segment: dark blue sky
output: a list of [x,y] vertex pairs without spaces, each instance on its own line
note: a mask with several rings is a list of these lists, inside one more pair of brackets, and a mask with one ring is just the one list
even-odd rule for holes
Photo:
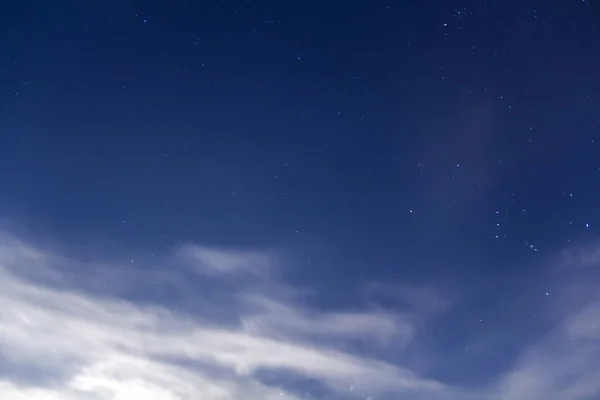
[[[529,350],[545,346],[558,354],[579,354],[555,338],[556,331],[595,300],[577,285],[599,285],[594,267],[600,262],[595,246],[600,224],[600,7],[591,1],[283,2],[254,1],[52,2],[4,0],[0,5],[0,215],[7,242],[61,254],[65,263],[43,267],[74,276],[52,293],[57,296],[78,289],[86,299],[99,289],[86,279],[114,281],[110,271],[127,271],[118,289],[103,285],[100,296],[197,312],[191,306],[173,305],[173,296],[184,289],[156,290],[174,265],[182,247],[203,265],[220,271],[208,280],[188,276],[187,266],[175,273],[196,297],[224,311],[211,313],[220,323],[230,314],[247,320],[251,301],[236,294],[255,291],[290,307],[281,314],[259,314],[269,328],[252,335],[273,335],[329,352],[311,333],[335,336],[333,312],[385,311],[385,316],[410,313],[411,338],[400,347],[398,337],[385,343],[393,348],[367,349],[371,336],[343,347],[346,353],[384,362],[445,386],[435,392],[409,392],[427,398],[496,398],[509,400],[546,398],[551,393],[583,400],[599,397],[600,387],[573,388],[545,370],[539,385],[527,392],[508,378],[519,366],[538,361]],[[260,366],[241,379],[238,371],[227,382],[241,386],[255,384],[313,398],[349,398],[347,379],[278,364]],[[405,391],[382,379],[379,386],[355,384],[361,398],[404,398]],[[313,384],[294,386],[282,375],[262,376],[268,366],[311,377]],[[233,280],[230,270],[251,270],[268,258],[269,272]],[[31,395],[32,379],[14,389],[4,389],[6,396]],[[241,398],[233,388],[222,398],[204,391],[187,394],[212,400]],[[30,286],[37,267],[22,277],[7,260],[2,267]],[[159,274],[148,291],[137,275]],[[81,399],[59,385],[53,394],[69,399]],[[291,319],[290,326],[269,325],[271,319]],[[11,383],[11,367],[0,370],[0,378]],[[294,317],[300,310],[309,316],[301,327]],[[269,398],[269,393],[258,391],[247,398]],[[125,394],[114,388],[113,399]]]

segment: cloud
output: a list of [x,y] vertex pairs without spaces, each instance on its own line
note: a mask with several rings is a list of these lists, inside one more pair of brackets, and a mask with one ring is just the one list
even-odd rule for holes
[[559,400],[564,399],[591,400],[600,398],[600,289],[600,282],[595,274],[590,274],[588,267],[597,267],[600,262],[600,241],[595,244],[577,245],[564,250],[556,262],[554,279],[560,283],[557,289],[557,301],[550,306],[550,311],[557,316],[556,324],[550,327],[540,340],[521,354],[511,371],[507,372],[496,389],[501,400]]
[[[311,305],[308,299],[288,294],[296,291],[272,273],[282,260],[265,252],[216,250],[198,246],[185,248],[201,268],[214,272],[186,275],[187,268],[179,268],[181,252],[167,260],[161,268],[78,261],[5,235],[0,238],[0,398],[11,400],[119,400],[140,398],[154,400],[255,400],[346,399],[521,400],[552,399],[593,400],[600,395],[600,293],[594,285],[576,287],[581,296],[574,299],[572,285],[580,281],[555,279],[565,286],[552,292],[557,301],[548,303],[546,312],[556,316],[555,322],[537,337],[525,340],[512,364],[489,381],[478,385],[445,381],[427,369],[416,373],[404,352],[442,364],[447,354],[442,346],[423,347],[419,337],[434,325],[439,332],[426,332],[428,337],[442,341],[457,322],[444,313],[449,297],[439,295],[429,284],[421,287],[380,285],[371,286],[364,292],[391,297],[401,305],[401,314],[371,302],[369,308],[325,310]],[[252,285],[245,285],[243,280],[218,287],[219,297],[210,292],[222,278],[231,283],[230,276],[255,275],[256,269],[264,271]],[[469,375],[487,367],[484,360],[464,358],[464,372]],[[590,259],[571,248],[571,260]],[[176,294],[187,297],[185,304],[169,301]],[[122,288],[128,284],[137,288],[135,297]],[[110,291],[111,280],[119,281],[118,291]],[[161,284],[170,286],[171,292],[160,291]],[[452,310],[462,305],[452,301]],[[422,321],[434,318],[431,324]]]
[[600,241],[596,241],[575,245],[562,251],[560,262],[558,266],[560,268],[598,268],[600,265]]
[[[328,313],[296,308],[291,304],[276,306],[276,300],[257,294],[253,305],[245,295],[238,299],[239,324],[232,324],[156,305],[128,300],[107,294],[91,292],[72,286],[49,284],[18,273],[21,267],[28,271],[42,269],[57,268],[56,259],[69,271],[75,261],[43,252],[32,246],[11,239],[0,246],[0,265],[2,276],[0,295],[0,329],[2,341],[1,364],[23,370],[18,380],[7,370],[0,375],[0,398],[13,399],[25,398],[78,400],[83,399],[115,400],[136,398],[168,400],[183,399],[227,400],[232,399],[300,399],[310,394],[309,388],[302,393],[272,384],[265,384],[258,377],[260,371],[279,371],[291,373],[319,382],[334,394],[365,397],[387,393],[419,392],[432,393],[444,391],[444,386],[434,380],[422,378],[402,367],[312,340],[311,335],[340,340],[356,338],[367,340],[406,334],[411,328],[389,313],[343,312]],[[210,267],[219,271],[241,270],[248,267],[240,264],[244,256],[201,249],[200,256]],[[254,266],[261,257],[245,255]],[[39,381],[33,377],[41,374],[55,379]],[[252,324],[268,327],[264,330],[248,328]],[[367,323],[371,328],[354,326]]]
[[592,305],[564,323],[561,327],[552,331],[540,342],[525,352],[521,357],[515,368],[505,376],[498,390],[502,400],[569,399],[596,399],[600,394],[600,331],[598,323],[600,319],[600,305]]
[[393,302],[395,306],[415,311],[426,314],[437,313],[447,309],[452,306],[454,300],[449,295],[430,285],[410,285],[402,282],[396,283],[372,282],[365,286],[365,291],[368,297],[373,297],[387,300]]
[[245,296],[245,303],[257,307],[257,311],[242,318],[243,325],[246,330],[266,335],[275,335],[284,332],[286,336],[292,336],[298,338],[306,337],[315,338],[324,337],[336,342],[357,339],[374,340],[383,345],[388,344],[393,340],[396,344],[409,342],[414,332],[413,326],[408,316],[402,316],[379,310],[347,312],[334,311],[325,313],[314,310],[307,310],[297,306],[294,308],[282,303],[260,295]]
[[196,245],[186,245],[181,248],[181,253],[184,257],[197,272],[208,274],[245,274],[264,275],[276,261],[274,256],[266,253],[258,252],[215,249]]

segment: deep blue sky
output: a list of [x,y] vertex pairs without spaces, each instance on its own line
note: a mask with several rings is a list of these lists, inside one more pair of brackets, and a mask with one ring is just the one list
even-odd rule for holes
[[[420,303],[408,286],[452,293],[454,307],[447,307],[406,352],[413,361],[424,347],[446,361],[406,367],[445,384],[485,385],[514,366],[527,345],[542,339],[550,332],[544,314],[561,315],[564,310],[546,298],[566,280],[552,268],[567,254],[596,242],[600,219],[600,7],[589,1],[323,1],[285,2],[253,1],[53,2],[5,0],[0,5],[0,211],[3,231],[29,243],[51,243],[78,260],[131,264],[141,274],[151,267],[135,261],[163,257],[189,242],[213,249],[250,249],[285,254],[285,268],[275,274],[290,288],[313,290],[307,301],[314,310],[381,308],[395,313],[400,307],[371,292],[373,284],[401,285],[410,301]],[[481,341],[493,334],[478,356],[464,356],[469,341]],[[169,304],[169,293],[147,293],[155,302]],[[277,385],[281,378],[271,377],[268,385]]]

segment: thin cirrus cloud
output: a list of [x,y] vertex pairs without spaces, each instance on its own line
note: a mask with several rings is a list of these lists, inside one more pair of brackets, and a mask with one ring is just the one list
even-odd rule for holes
[[579,399],[592,400],[600,397],[600,318],[600,302],[595,304],[587,305],[581,311],[575,312],[565,321],[550,332],[541,342],[529,349],[521,356],[514,369],[505,376],[498,388],[501,400],[514,400],[543,399],[555,400],[568,399]]
[[306,310],[284,304],[260,295],[254,294],[243,297],[244,303],[250,306],[255,305],[256,312],[244,316],[241,320],[245,330],[255,332],[264,335],[276,335],[285,332],[286,336],[299,338],[328,339],[336,343],[358,339],[365,339],[381,345],[390,344],[393,340],[396,345],[402,345],[408,343],[412,337],[414,331],[413,326],[408,316],[401,316],[378,310],[362,312],[320,312],[316,310]]
[[[436,381],[420,377],[405,368],[311,340],[309,335],[316,334],[331,338],[344,338],[346,334],[341,328],[356,323],[372,323],[375,330],[356,329],[347,336],[365,339],[377,338],[379,327],[389,336],[398,333],[405,328],[397,327],[397,321],[382,314],[339,312],[331,315],[295,309],[289,304],[275,312],[289,312],[282,321],[275,323],[273,311],[265,302],[274,301],[264,297],[259,308],[240,305],[240,324],[220,323],[173,309],[64,286],[32,279],[19,273],[20,267],[33,272],[38,262],[40,268],[47,269],[49,264],[56,268],[57,260],[64,264],[73,261],[44,252],[22,242],[5,238],[0,251],[2,278],[0,297],[0,317],[3,368],[0,377],[0,398],[13,399],[127,399],[136,398],[168,400],[201,398],[208,400],[245,399],[300,399],[311,395],[310,390],[288,389],[273,383],[265,384],[256,376],[262,370],[276,370],[294,374],[319,383],[332,394],[366,397],[384,393],[420,392],[433,393],[444,391],[444,386]],[[227,258],[221,251],[218,257],[210,257],[213,268],[219,260],[225,260],[227,273],[232,273],[232,264],[240,272],[240,254]],[[248,329],[248,320],[268,328],[266,332]],[[318,323],[312,328],[307,319],[314,315]]]
[[[110,282],[110,274],[93,274],[96,263],[82,263],[5,235],[0,241],[0,398],[11,400],[119,400],[132,399],[169,400],[348,399],[519,400],[552,399],[594,400],[600,394],[600,292],[590,292],[576,301],[567,301],[567,313],[562,307],[553,327],[524,348],[509,368],[492,381],[476,386],[445,382],[424,371],[417,375],[399,351],[394,357],[382,356],[381,347],[409,349],[429,325],[423,321],[440,315],[416,307],[404,316],[381,309],[325,311],[311,306],[299,296],[279,296],[286,284],[264,272],[256,283],[241,290],[231,289],[225,306],[212,297],[204,298],[200,285],[196,291],[184,286],[189,279],[176,278],[178,255],[157,276],[182,287],[187,295],[202,299],[204,308],[215,306],[237,315],[236,322],[215,318],[215,314],[192,313],[165,302],[149,302],[105,291],[91,290],[71,278],[67,279],[64,271],[82,268],[95,280]],[[206,285],[205,268],[210,269],[209,279],[220,280],[257,270],[272,270],[278,264],[268,253],[219,250],[196,247],[191,253],[201,285]],[[294,377],[296,384],[290,386],[290,379],[262,379],[265,371]],[[421,349],[423,357],[443,360],[444,351]],[[135,274],[147,274],[141,269],[127,271],[128,283],[136,285]],[[423,299],[438,304],[429,286]],[[418,325],[408,316],[422,313]],[[486,366],[467,363],[466,371]],[[112,264],[110,271],[119,271],[121,266]],[[572,260],[582,259],[580,254],[572,254]],[[405,293],[419,293],[405,287]]]
[[195,268],[196,272],[207,274],[225,274],[232,275],[237,274],[260,275],[265,275],[272,266],[275,261],[274,256],[266,253],[260,252],[236,250],[225,250],[189,244],[181,247],[180,254]]

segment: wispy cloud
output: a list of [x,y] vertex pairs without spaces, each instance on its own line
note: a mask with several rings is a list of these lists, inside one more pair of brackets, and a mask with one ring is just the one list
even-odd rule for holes
[[594,267],[598,268],[600,265],[600,241],[596,240],[596,241],[575,245],[568,248],[562,251],[559,266],[563,268],[577,268]]
[[553,399],[596,399],[600,394],[600,331],[598,323],[600,319],[600,306],[592,305],[568,320],[561,326],[551,332],[540,342],[523,354],[513,370],[506,375],[499,388],[500,398],[504,400]]
[[275,335],[284,333],[288,336],[299,338],[307,337],[314,338],[327,338],[337,343],[344,340],[363,339],[371,341],[384,345],[393,340],[398,344],[407,343],[413,335],[413,326],[408,317],[379,310],[347,312],[320,312],[316,310],[308,310],[299,306],[293,307],[261,295],[244,296],[245,304],[255,306],[256,312],[247,314],[241,319],[245,330],[267,335]]
[[[178,307],[150,292],[161,283],[147,285],[148,271],[142,268],[131,269],[112,264],[108,269],[117,275],[93,271],[101,264],[76,261],[4,235],[0,244],[0,398],[12,400],[30,399],[51,400],[120,400],[141,398],[153,400],[196,399],[211,400],[352,399],[517,400],[554,399],[593,400],[600,394],[600,292],[591,292],[559,313],[558,322],[516,358],[512,367],[498,374],[492,383],[474,386],[446,383],[425,371],[419,376],[399,352],[393,357],[381,352],[382,348],[410,349],[423,328],[412,317],[437,318],[448,298],[437,296],[431,287],[412,288],[408,285],[397,287],[395,292],[386,285],[384,294],[396,293],[405,304],[401,315],[371,304],[369,308],[326,311],[292,296],[279,296],[283,282],[262,277],[256,286],[230,285],[220,297],[207,296],[207,285],[242,271],[277,267],[277,259],[265,253],[191,247],[204,268],[219,272],[192,283],[176,265],[182,254],[176,255],[151,277],[176,286],[189,298],[188,304],[199,303],[199,310]],[[117,295],[109,290],[88,290],[84,277],[89,276],[110,286],[110,279],[121,279],[120,270],[126,270],[127,283],[140,286],[153,301]],[[423,357],[441,361],[445,356],[443,348],[419,348]],[[264,379],[265,372],[294,376],[299,384],[290,385],[287,379]],[[79,281],[63,272],[86,268]],[[486,367],[466,362],[466,370]],[[222,311],[237,318],[221,318]],[[206,312],[213,305],[220,313]]]
[[266,274],[276,261],[275,256],[264,252],[258,252],[227,249],[229,250],[211,248],[189,244],[181,247],[181,254],[197,272],[208,274],[247,274],[262,275]]
[[554,263],[559,268],[552,268],[553,278],[558,284],[555,291],[549,297],[556,297],[549,307],[548,313],[554,313],[556,320],[555,325],[549,328],[539,341],[524,351],[516,362],[512,370],[506,373],[496,390],[501,400],[517,400],[542,399],[557,400],[564,399],[591,400],[600,398],[600,289],[600,281],[594,271],[600,264],[600,242],[595,244],[578,245],[565,249]]
[[[234,399],[297,399],[311,394],[308,388],[306,394],[263,383],[256,376],[261,370],[278,370],[297,374],[321,383],[332,392],[366,397],[387,392],[398,393],[409,391],[437,392],[444,389],[440,383],[420,377],[401,367],[311,340],[312,334],[337,339],[359,337],[368,340],[391,335],[405,335],[411,328],[391,315],[341,312],[328,314],[296,309],[291,304],[276,306],[276,301],[263,295],[260,310],[249,311],[251,303],[241,305],[239,324],[223,323],[159,306],[145,305],[101,294],[94,294],[74,288],[58,287],[19,276],[19,267],[27,262],[29,271],[53,257],[20,242],[19,246],[4,246],[1,253],[2,279],[0,295],[0,323],[4,364],[22,372],[18,380],[6,371],[0,377],[0,397],[10,399],[26,398],[47,399],[195,399],[217,400]],[[212,253],[205,249],[202,253],[215,269],[222,269],[218,260],[224,260],[225,270],[244,268],[239,254]],[[266,331],[250,329],[250,325],[266,327]],[[38,381],[35,376],[54,377]],[[63,264],[70,261],[62,257]]]
[[454,299],[447,293],[443,292],[438,288],[428,285],[411,285],[404,283],[398,283],[372,282],[365,286],[365,291],[368,297],[373,298],[386,299],[392,302],[398,307],[426,314],[439,312],[447,309],[452,306]]

